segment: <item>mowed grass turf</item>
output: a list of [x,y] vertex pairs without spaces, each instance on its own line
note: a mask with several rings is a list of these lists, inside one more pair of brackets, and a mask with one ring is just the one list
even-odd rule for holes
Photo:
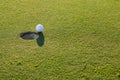
[[[0,80],[120,80],[120,0],[0,0]],[[41,47],[37,46],[36,40],[27,41],[29,40],[24,40],[19,37],[19,33],[26,31],[35,31],[35,26],[40,23],[44,25],[45,29],[43,33],[45,38],[45,44]]]

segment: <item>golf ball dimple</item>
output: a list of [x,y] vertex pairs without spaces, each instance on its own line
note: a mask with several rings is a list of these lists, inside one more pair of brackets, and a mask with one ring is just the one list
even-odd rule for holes
[[42,24],[38,24],[36,27],[36,31],[38,32],[42,32],[44,29],[43,25]]

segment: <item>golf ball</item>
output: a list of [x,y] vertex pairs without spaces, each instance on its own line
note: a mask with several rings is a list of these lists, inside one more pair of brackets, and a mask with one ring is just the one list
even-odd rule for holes
[[42,24],[38,24],[36,27],[36,31],[38,32],[42,32],[44,29],[43,25]]

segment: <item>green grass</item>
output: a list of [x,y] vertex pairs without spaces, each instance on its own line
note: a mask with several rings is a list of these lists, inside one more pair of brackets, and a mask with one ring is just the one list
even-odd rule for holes
[[[120,0],[0,0],[0,80],[120,80]],[[45,28],[44,32],[45,40],[45,44],[41,47],[37,46],[36,40],[29,41],[23,40],[19,37],[19,32],[30,31],[35,31],[35,26],[39,23],[43,24]]]

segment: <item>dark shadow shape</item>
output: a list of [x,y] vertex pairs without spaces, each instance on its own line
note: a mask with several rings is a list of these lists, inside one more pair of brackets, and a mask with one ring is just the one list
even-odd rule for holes
[[37,33],[39,34],[39,37],[36,39],[38,46],[42,47],[44,44],[44,36],[42,32]]

